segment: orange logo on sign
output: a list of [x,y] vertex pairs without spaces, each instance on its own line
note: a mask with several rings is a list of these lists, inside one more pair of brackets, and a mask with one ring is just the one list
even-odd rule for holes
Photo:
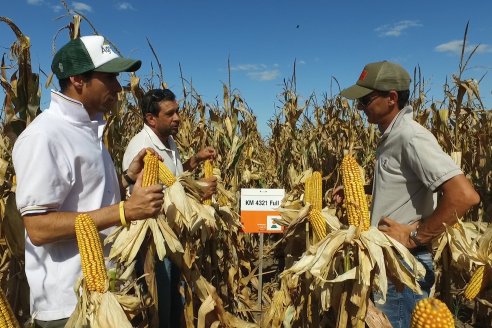
[[261,232],[270,233],[283,233],[283,227],[274,222],[269,222],[268,217],[276,216],[280,218],[280,213],[276,211],[241,211],[241,222],[243,225],[243,232],[248,233],[257,233]]

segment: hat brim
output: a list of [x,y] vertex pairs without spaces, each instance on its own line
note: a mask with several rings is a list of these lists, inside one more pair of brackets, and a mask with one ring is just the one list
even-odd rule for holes
[[141,60],[136,60],[118,57],[113,59],[106,63],[94,69],[94,71],[101,72],[110,73],[129,72],[133,72],[137,70],[141,67]]
[[360,86],[356,84],[346,89],[342,90],[340,94],[344,97],[350,99],[358,99],[363,97],[374,91],[374,90]]

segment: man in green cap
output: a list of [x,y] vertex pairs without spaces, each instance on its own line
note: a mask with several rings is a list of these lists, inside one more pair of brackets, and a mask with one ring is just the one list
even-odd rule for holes
[[371,224],[395,239],[408,248],[415,257],[423,264],[427,271],[425,278],[420,283],[424,295],[416,295],[407,287],[399,291],[390,283],[385,304],[379,304],[380,296],[374,294],[376,304],[388,317],[393,327],[406,328],[410,326],[411,313],[417,301],[428,296],[430,289],[434,282],[434,273],[430,245],[432,240],[445,231],[445,225],[452,225],[473,206],[479,203],[480,199],[473,187],[449,155],[444,152],[431,132],[413,120],[413,109],[408,104],[409,96],[410,76],[406,70],[398,64],[387,61],[366,64],[356,84],[342,91],[341,95],[349,99],[355,99],[357,108],[365,113],[370,123],[377,124],[382,135],[377,148],[372,190]]
[[[26,229],[25,268],[30,290],[31,312],[35,327],[63,327],[75,308],[77,300],[74,291],[74,284],[81,275],[81,263],[74,230],[75,217],[81,213],[89,213],[100,231],[101,241],[110,233],[113,226],[126,225],[131,221],[154,217],[160,210],[163,200],[162,185],[141,188],[144,149],[138,153],[129,166],[123,177],[118,177],[109,153],[105,147],[102,139],[105,123],[102,115],[115,106],[121,87],[117,79],[118,73],[136,71],[141,65],[141,61],[122,58],[113,51],[102,36],[95,35],[71,40],[55,54],[52,64],[52,70],[59,80],[61,92],[52,91],[50,106],[31,123],[18,138],[13,148],[13,162],[17,178],[16,200]],[[121,201],[120,191],[128,186],[128,180],[136,180],[132,195],[127,201]],[[106,247],[105,256],[110,251]]]

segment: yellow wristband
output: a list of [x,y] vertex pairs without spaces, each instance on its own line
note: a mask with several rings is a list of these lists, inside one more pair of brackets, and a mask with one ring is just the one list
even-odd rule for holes
[[127,224],[125,215],[124,206],[124,201],[120,201],[119,206],[119,215],[121,223],[123,227],[128,227],[128,222]]

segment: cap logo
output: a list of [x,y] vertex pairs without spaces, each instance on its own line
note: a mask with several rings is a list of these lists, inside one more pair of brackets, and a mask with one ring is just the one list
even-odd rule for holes
[[59,71],[62,72],[64,71],[63,66],[64,65],[60,62],[58,65]]
[[367,71],[365,70],[364,69],[360,75],[359,80],[362,81],[366,78],[367,74]]
[[109,45],[107,44],[103,44],[101,47],[102,54],[106,53],[111,54],[112,52],[112,51]]

